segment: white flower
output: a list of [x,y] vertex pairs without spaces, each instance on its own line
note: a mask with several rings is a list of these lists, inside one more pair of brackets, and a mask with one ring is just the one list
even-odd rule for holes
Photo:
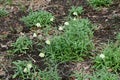
[[27,73],[28,71],[28,69],[26,68],[24,68],[23,72]]
[[63,27],[61,26],[57,29],[61,31],[63,30]]
[[77,12],[73,12],[73,15],[77,16],[79,14]]
[[35,33],[34,32],[33,37],[37,37],[37,34]]
[[32,64],[30,63],[28,63],[27,66],[28,69],[31,69],[32,68]]
[[40,57],[44,57],[46,55],[44,53],[40,53],[39,55]]
[[51,21],[55,20],[54,19],[53,16],[50,20]]
[[50,40],[46,40],[45,43],[49,45],[50,45]]
[[100,54],[99,57],[103,59],[104,57],[105,59],[105,55],[104,54]]
[[41,24],[39,23],[36,24],[37,27],[41,27]]
[[69,22],[65,22],[64,25],[69,25]]

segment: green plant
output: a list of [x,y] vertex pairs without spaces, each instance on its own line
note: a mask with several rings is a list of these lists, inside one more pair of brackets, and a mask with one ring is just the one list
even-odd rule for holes
[[29,27],[37,26],[38,27],[43,27],[48,26],[53,22],[54,16],[50,13],[49,12],[40,10],[41,11],[34,12],[30,12],[28,16],[21,18],[21,22],[22,21]]
[[72,16],[78,16],[82,14],[83,12],[83,7],[81,6],[77,7],[73,6],[72,7],[69,11],[69,15]]
[[8,15],[8,12],[4,9],[0,9],[0,18]]
[[37,67],[36,66],[31,63],[33,62],[27,61],[22,61],[18,60],[18,61],[13,62],[14,66],[14,73],[13,78],[16,78],[22,80],[61,80],[60,77],[59,77],[56,69],[52,68],[48,70],[49,69],[46,69],[42,71]]
[[118,45],[112,43],[106,47],[103,51],[102,54],[99,55],[95,57],[94,62],[94,68],[96,69],[100,69],[104,67],[106,67],[106,68],[111,70],[114,71],[119,71],[120,69],[120,61],[119,63],[120,59],[120,45],[116,44]]
[[108,5],[112,4],[113,1],[111,0],[88,0],[89,4],[95,8],[105,6],[110,6]]
[[74,73],[69,77],[72,77],[76,80],[87,80],[87,75],[85,74],[84,73],[82,70],[80,71],[74,71]]
[[61,77],[59,77],[58,72],[56,69],[52,68],[51,69],[42,71],[40,70],[39,69],[39,73],[38,73],[40,78],[38,79],[45,80],[61,80]]
[[4,0],[0,0],[0,3],[3,3]]
[[77,80],[119,80],[120,78],[118,74],[116,73],[112,73],[108,71],[104,68],[99,70],[98,70],[90,74],[87,74],[83,71],[77,72],[79,71],[73,72],[75,73],[71,76],[73,77]]
[[[35,66],[33,66],[32,62],[28,61],[23,61],[17,60],[19,61],[15,61],[13,62],[14,66],[13,68],[14,70],[14,76],[13,74],[12,78],[19,78],[23,80],[29,79],[34,80],[32,79],[33,75],[34,73],[35,75]],[[35,77],[35,76],[34,75],[34,77]]]
[[93,32],[93,26],[88,19],[79,19],[81,20],[77,19],[79,20],[71,20],[69,21],[69,25],[66,25],[65,28],[64,33],[62,35],[54,37],[55,38],[51,39],[51,44],[46,46],[45,52],[46,50],[46,55],[52,59],[58,61],[68,61],[73,60],[71,61],[77,60],[81,60],[79,61],[83,60],[84,56],[88,56],[91,54],[88,52],[94,48],[93,42],[92,44]]
[[118,33],[116,37],[117,40],[120,40],[120,33]]
[[27,53],[28,50],[32,48],[32,42],[28,37],[24,35],[25,36],[19,36],[21,37],[17,38],[16,42],[12,44],[12,48],[14,48],[10,51],[13,53]]
[[115,74],[109,72],[105,69],[103,67],[103,69],[93,72],[93,74],[91,76],[90,74],[88,78],[91,80],[119,80],[120,78],[118,74],[117,73]]
[[12,4],[12,1],[14,0],[0,0],[0,3],[4,4],[8,4],[8,5]]

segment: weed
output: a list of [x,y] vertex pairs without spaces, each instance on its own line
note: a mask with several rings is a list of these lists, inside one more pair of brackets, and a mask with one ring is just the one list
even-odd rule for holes
[[46,50],[46,55],[49,55],[47,56],[52,58],[51,59],[58,61],[68,61],[81,60],[79,61],[83,60],[83,56],[87,56],[91,55],[89,53],[89,51],[93,49],[93,47],[94,47],[92,42],[93,34],[93,25],[89,22],[90,21],[86,19],[83,19],[79,20],[71,20],[69,21],[69,25],[65,25],[65,29],[63,35],[57,36],[50,40],[51,44],[46,46],[45,52]]
[[[54,16],[53,17],[52,14],[46,11],[42,11],[42,10],[36,12],[30,12],[30,14],[28,16],[21,18],[21,21],[23,21],[29,27],[37,26],[37,27],[46,27],[46,26],[49,26],[53,22]],[[39,25],[39,26],[38,26]]]
[[113,1],[111,0],[88,0],[89,4],[95,8],[105,6],[110,6],[108,5],[112,4]]
[[93,74],[88,77],[90,80],[119,80],[120,79],[117,73],[115,74],[109,72],[105,69],[103,67],[103,69],[93,72]]
[[120,33],[118,33],[116,37],[117,40],[120,40]]
[[69,15],[72,16],[78,16],[82,14],[83,12],[83,7],[81,6],[77,7],[73,6],[72,7],[69,11]]
[[61,79],[58,74],[58,71],[56,69],[52,68],[48,70],[49,71],[45,70],[43,71],[39,70],[39,73],[38,73],[41,80],[61,80]]
[[83,73],[82,69],[81,71],[74,71],[74,73],[70,76],[73,77],[76,79],[74,80],[87,80],[87,75]]
[[[14,66],[14,73],[13,78],[19,78],[24,80],[27,79],[31,78],[33,76],[32,73],[34,73],[35,73],[35,68],[30,61],[22,61],[18,60],[18,61],[13,62]],[[32,72],[32,68],[33,68],[33,72]]]
[[108,69],[112,70],[113,71],[119,71],[120,69],[120,61],[119,63],[120,59],[120,46],[118,45],[116,45],[112,43],[110,44],[103,50],[102,54],[99,55],[95,57],[94,62],[95,63],[94,66],[95,69],[99,69],[105,67]]
[[0,0],[0,3],[4,4],[11,5],[13,0]]
[[13,78],[15,78],[24,80],[28,79],[26,80],[60,80],[60,77],[58,75],[57,70],[53,68],[48,70],[41,71],[39,68],[34,65],[29,61],[22,61],[18,60],[18,61],[13,62],[14,66],[14,73]]
[[12,44],[12,48],[14,48],[10,51],[13,53],[27,53],[27,49],[28,50],[32,48],[32,42],[28,37],[24,36],[19,36],[21,37],[17,38],[16,42]]
[[102,69],[101,69],[92,73],[93,74],[87,74],[82,71],[78,72],[79,71],[73,72],[75,73],[71,76],[74,77],[77,79],[75,80],[119,80],[120,78],[118,74],[116,73],[112,73],[108,71],[104,68]]
[[8,12],[4,9],[0,9],[0,18],[8,15]]

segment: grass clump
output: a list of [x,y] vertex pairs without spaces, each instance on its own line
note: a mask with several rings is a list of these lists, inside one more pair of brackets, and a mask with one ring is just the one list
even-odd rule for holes
[[41,80],[39,79],[44,80],[61,80],[61,78],[58,74],[58,71],[56,69],[52,68],[51,69],[47,71],[47,70],[42,71],[40,70],[39,69],[39,73],[38,73],[40,78],[38,79]]
[[17,38],[16,42],[12,44],[12,48],[11,53],[27,53],[28,50],[32,48],[32,41],[26,36],[19,36],[21,37]]
[[35,70],[32,71],[32,68],[35,69],[33,66],[32,62],[28,61],[23,61],[17,60],[19,61],[15,61],[13,62],[14,66],[14,76],[13,74],[12,78],[19,78],[23,80],[28,79],[32,76],[33,76],[32,73],[35,73]]
[[8,12],[4,9],[0,9],[0,18],[8,15]]
[[0,0],[0,3],[3,4],[8,4],[8,5],[12,4],[12,1],[14,0]]
[[112,4],[113,1],[111,0],[88,0],[88,1],[92,7],[93,6],[95,8],[104,6],[108,6]]
[[76,72],[71,76],[73,76],[77,79],[75,80],[119,80],[120,78],[118,74],[116,73],[112,73],[108,71],[104,68],[96,71],[95,71],[91,74],[87,74],[82,71],[78,72]]
[[116,37],[117,41],[120,41],[120,33],[118,33]]
[[96,57],[94,61],[95,62],[94,66],[97,70],[98,69],[105,67],[108,69],[110,69],[112,71],[120,71],[120,61],[119,63],[120,59],[120,45],[116,44],[118,45],[111,43],[108,47],[103,50],[102,54],[101,54],[97,56]]
[[30,12],[28,16],[21,18],[21,22],[22,21],[29,27],[37,26],[38,27],[44,27],[48,26],[53,22],[54,18],[54,16],[50,13],[49,12],[40,10],[41,11],[31,12]]
[[13,66],[14,71],[14,75],[12,76],[13,80],[14,78],[22,80],[61,80],[59,76],[58,75],[57,70],[53,68],[49,70],[43,70],[43,71],[38,68],[38,67],[33,64],[31,63],[33,62],[28,61],[24,61],[18,60],[13,62],[14,68]]
[[94,48],[92,41],[93,35],[93,26],[88,19],[79,19],[81,20],[77,19],[79,20],[71,20],[69,21],[69,25],[66,25],[65,28],[63,35],[58,36],[54,37],[51,41],[51,44],[47,46],[45,52],[46,50],[46,55],[49,55],[47,56],[52,58],[51,59],[58,61],[68,61],[81,60],[79,61],[83,60],[83,56],[88,56],[91,54],[88,52]]
[[72,7],[69,11],[69,15],[72,16],[80,16],[83,12],[84,11],[82,6],[77,7],[73,6]]
[[99,70],[95,72],[87,78],[91,79],[89,80],[119,80],[120,79],[118,74],[114,74],[109,72],[105,69],[100,69],[102,70]]

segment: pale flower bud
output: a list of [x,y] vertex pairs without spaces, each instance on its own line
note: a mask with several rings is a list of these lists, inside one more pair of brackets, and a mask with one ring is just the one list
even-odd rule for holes
[[57,29],[61,31],[63,30],[63,27],[61,26]]
[[24,68],[23,72],[27,73],[28,71],[28,69],[26,68]]
[[64,25],[69,25],[69,22],[65,22]]
[[103,59],[104,57],[105,59],[105,55],[104,54],[100,54],[100,56],[99,57]]
[[34,32],[33,37],[37,37],[37,34],[35,33]]
[[77,12],[73,12],[73,15],[76,16],[79,14]]
[[27,66],[28,69],[31,69],[32,68],[32,64],[30,63],[28,63]]
[[42,59],[45,55],[44,53],[40,53],[39,55]]
[[37,27],[41,27],[41,24],[39,23],[36,24]]
[[53,16],[50,20],[50,21],[54,21],[54,20]]
[[50,45],[50,40],[46,40],[45,43],[49,45]]

